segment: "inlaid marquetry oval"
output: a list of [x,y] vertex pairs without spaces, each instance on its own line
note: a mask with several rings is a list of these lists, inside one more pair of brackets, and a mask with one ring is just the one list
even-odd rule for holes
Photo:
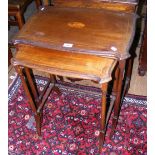
[[85,24],[80,22],[69,22],[68,25],[69,27],[76,28],[81,28],[85,27]]
[[35,32],[35,35],[38,36],[44,36],[46,34],[43,32]]

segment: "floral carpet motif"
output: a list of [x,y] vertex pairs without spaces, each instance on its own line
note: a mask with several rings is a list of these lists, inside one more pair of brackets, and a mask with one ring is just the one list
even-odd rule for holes
[[[57,86],[58,86],[62,93],[60,97],[56,92],[51,93],[44,107],[43,113],[42,136],[40,137],[36,134],[35,121],[31,110],[28,104],[28,100],[25,94],[19,77],[18,76],[9,89],[9,93],[8,97],[9,103],[9,112],[8,110],[9,120],[8,124],[9,126],[8,134],[9,152],[10,155],[98,155],[98,149],[99,127],[101,103],[101,91],[97,88],[83,86],[67,83],[58,82]],[[111,130],[111,119],[107,130],[106,137],[102,152],[102,155],[147,155],[146,118],[147,109],[146,101],[146,97],[135,96],[133,95],[129,95],[124,98],[117,127],[116,132],[111,139],[108,136]],[[36,81],[39,91],[41,92],[47,83],[47,79],[37,76]]]

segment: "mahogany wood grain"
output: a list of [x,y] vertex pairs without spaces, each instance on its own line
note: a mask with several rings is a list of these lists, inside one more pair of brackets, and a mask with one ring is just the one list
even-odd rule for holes
[[19,44],[18,46],[18,50],[14,58],[14,65],[19,65],[24,66],[53,74],[69,77],[88,79],[96,81],[100,83],[106,82],[111,80],[111,73],[116,63],[116,60],[102,57],[99,57],[94,55],[90,55],[84,54],[59,51],[48,49],[33,46],[29,45]]

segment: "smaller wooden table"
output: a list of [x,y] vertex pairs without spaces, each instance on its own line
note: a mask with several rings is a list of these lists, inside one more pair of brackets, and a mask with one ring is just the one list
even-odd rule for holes
[[109,57],[120,60],[126,59],[130,57],[129,49],[134,37],[135,32],[136,14],[130,14],[121,12],[111,11],[103,9],[79,8],[74,8],[52,7],[44,7],[43,10],[37,13],[30,18],[20,32],[14,39],[14,43],[17,44],[21,43],[25,44],[29,44],[50,49],[62,50],[68,52],[81,53],[101,56],[104,57]]
[[[52,89],[52,88],[56,88],[50,82],[55,79],[52,75],[48,85],[40,96],[39,96],[30,73],[29,69],[35,69],[46,72],[51,74],[77,78],[80,78],[92,80],[99,82],[102,86],[102,95],[101,112],[101,116],[100,139],[100,152],[101,150],[104,139],[106,127],[106,122],[109,118],[106,115],[106,95],[108,83],[112,78],[111,75],[117,61],[113,59],[111,59],[85,54],[75,53],[60,51],[48,49],[37,47],[30,45],[26,45],[20,44],[18,46],[18,50],[15,57],[12,61],[13,64],[22,81],[22,83],[29,100],[29,103],[34,113],[35,117],[38,134],[41,135],[41,127],[42,113],[42,109],[47,98]],[[26,82],[27,78],[33,95],[31,95],[30,91]],[[24,76],[23,71],[24,70],[27,76]]]

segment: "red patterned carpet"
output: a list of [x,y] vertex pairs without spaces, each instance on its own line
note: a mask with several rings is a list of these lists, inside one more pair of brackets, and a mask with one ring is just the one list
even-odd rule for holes
[[[38,137],[36,133],[34,117],[33,118],[32,112],[29,108],[27,98],[25,94],[19,78],[16,79],[9,89],[9,113],[8,111],[9,119],[9,137],[8,141],[9,145],[9,154],[12,155],[98,155],[98,146],[99,124],[101,96],[100,90],[96,88],[82,86],[66,83],[59,83],[57,85],[60,89],[63,95],[59,96],[53,91],[45,104],[43,113],[44,117],[42,127],[42,137]],[[147,153],[146,119],[147,113],[146,97],[143,97],[130,95],[124,98],[122,107],[116,132],[112,139],[108,137],[111,127],[111,119],[107,131],[105,143],[103,147],[102,155],[146,155]],[[46,79],[40,77],[36,77],[36,81],[40,91],[41,91],[46,83]]]

